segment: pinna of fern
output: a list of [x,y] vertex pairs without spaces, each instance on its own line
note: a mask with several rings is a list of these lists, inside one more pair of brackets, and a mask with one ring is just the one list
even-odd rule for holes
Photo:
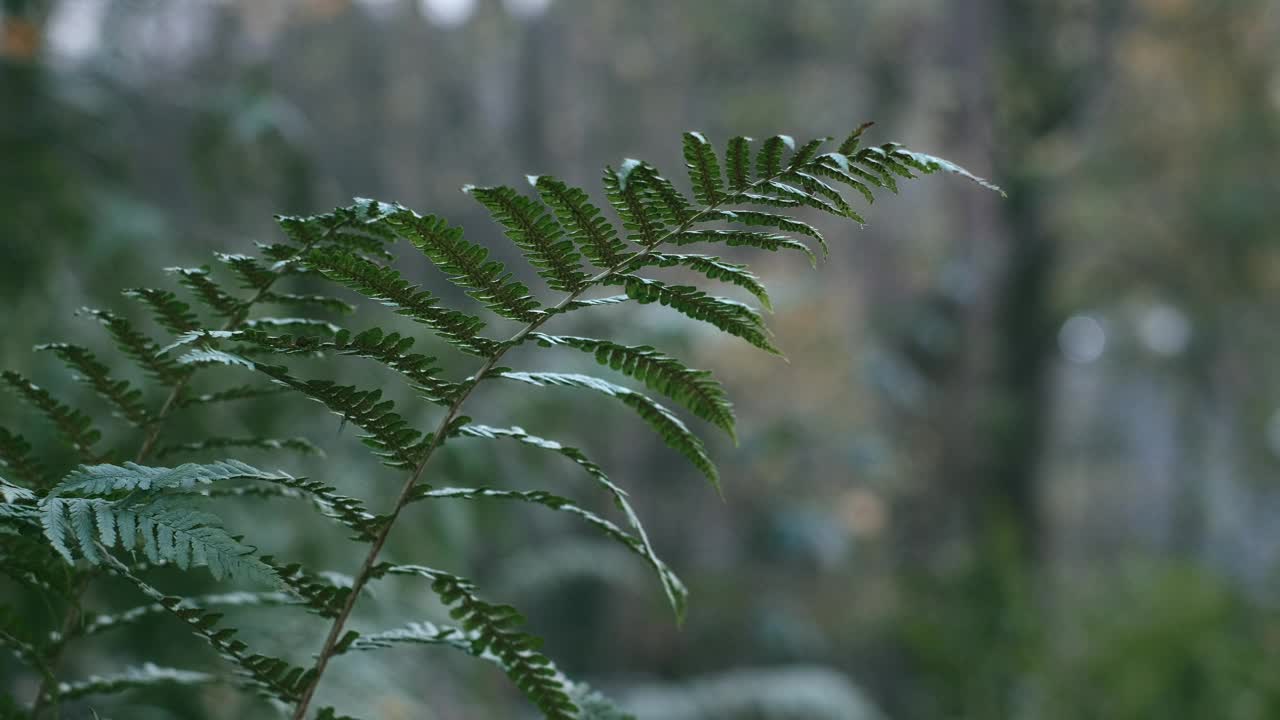
[[[504,500],[567,513],[652,566],[678,620],[684,615],[686,588],[655,552],[626,492],[582,451],[523,431],[480,424],[463,413],[476,388],[493,379],[516,386],[590,391],[626,406],[719,489],[720,477],[705,445],[677,411],[647,395],[647,390],[736,439],[732,404],[714,376],[652,346],[542,331],[558,315],[630,303],[656,303],[769,353],[780,354],[762,313],[752,305],[712,293],[710,284],[734,285],[771,309],[766,286],[745,266],[686,248],[709,245],[799,251],[812,261],[829,250],[822,231],[796,213],[819,212],[863,224],[847,193],[868,204],[902,180],[943,170],[992,186],[951,163],[893,145],[863,146],[864,124],[827,153],[824,139],[798,144],[787,136],[730,139],[722,153],[700,132],[683,135],[690,194],[645,162],[630,159],[604,171],[603,190],[616,224],[586,191],[549,176],[530,176],[528,192],[505,186],[463,188],[488,211],[555,297],[542,298],[448,221],[391,203],[364,200],[319,216],[278,218],[284,239],[260,246],[257,255],[219,254],[216,259],[238,286],[232,290],[211,267],[170,269],[196,307],[166,289],[131,289],[169,339],[157,342],[113,311],[91,310],[119,349],[166,398],[157,406],[82,346],[47,344],[142,440],[133,458],[118,458],[96,447],[101,435],[88,413],[68,406],[18,374],[4,373],[3,383],[50,421],[84,464],[59,477],[50,477],[21,436],[0,429],[0,465],[7,473],[0,513],[0,568],[20,573],[22,561],[4,538],[20,538],[48,557],[71,561],[70,578],[56,582],[73,609],[96,571],[114,574],[133,584],[150,602],[127,617],[173,614],[233,666],[231,681],[306,719],[330,662],[347,653],[412,643],[447,646],[498,664],[547,719],[582,718],[581,689],[557,670],[511,606],[489,603],[470,579],[424,566],[390,564],[382,559],[384,544],[401,514],[417,502]],[[357,428],[376,459],[405,476],[381,514],[319,481],[230,459],[158,467],[146,461],[216,451],[315,451],[306,439],[210,436],[193,442],[160,441],[172,414],[280,391],[306,396]],[[300,607],[329,620],[329,629],[309,667],[255,653],[199,603],[164,594],[143,578],[137,557],[151,564],[207,567],[214,575],[273,588],[237,597]],[[364,549],[364,561],[340,588],[296,564],[279,565],[227,530],[211,508],[223,497],[304,498]],[[544,488],[444,487],[428,481],[427,463],[444,444],[462,440],[510,439],[561,455],[582,470],[619,508],[621,526]],[[100,618],[97,622],[71,622],[38,644],[0,634],[47,679],[29,713],[36,717],[68,687],[67,697],[126,690],[146,683],[225,681],[215,674],[155,667],[116,678],[59,683],[52,678],[60,652],[87,627],[105,629],[129,624]],[[421,578],[441,600],[456,626],[419,618],[396,630],[351,629],[354,609],[368,585],[390,574]],[[433,429],[418,429],[383,391],[302,376],[286,363],[297,356],[353,358],[395,372],[417,400],[439,413]],[[366,323],[363,329],[342,328],[331,319],[353,308],[338,297],[285,291],[280,282],[322,280],[406,318],[438,341],[429,355],[414,351],[422,338]],[[646,391],[584,373],[518,370],[499,364],[517,346],[537,352],[583,352]],[[457,309],[400,275],[387,248],[403,239],[476,303]],[[477,358],[469,376],[446,377],[438,350]],[[249,372],[243,385],[210,385],[206,369],[221,365]],[[671,268],[701,279],[687,286],[650,276],[652,270]],[[520,328],[505,338],[489,336],[489,316]],[[271,305],[287,309],[284,317],[260,313]],[[334,708],[320,708],[317,717],[339,717]]]

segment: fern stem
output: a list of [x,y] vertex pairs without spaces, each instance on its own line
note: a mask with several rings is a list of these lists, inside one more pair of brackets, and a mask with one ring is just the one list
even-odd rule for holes
[[[91,580],[99,573],[95,569],[85,574],[71,596],[71,603],[64,616],[58,638],[43,660],[48,672],[44,673],[31,711],[33,720],[38,720],[47,698],[51,699],[57,716],[57,685],[55,671],[65,647],[77,630],[76,626],[82,615],[81,599]],[[177,382],[163,403],[134,458],[134,463],[143,464],[154,450],[165,422],[189,381],[189,375]],[[225,323],[222,330],[235,330],[245,321],[251,308],[261,300],[280,277],[280,273],[274,273],[251,298],[242,303],[238,312]],[[342,226],[336,225],[317,238],[305,244],[293,257],[299,258],[316,245],[329,237]]]
[[686,231],[708,214],[723,205],[733,203],[745,194],[781,176],[780,172],[753,182],[742,190],[727,194],[706,206],[641,250],[590,278],[581,289],[566,294],[562,300],[526,325],[500,346],[498,350],[484,362],[451,405],[437,427],[421,459],[403,485],[391,510],[372,542],[370,549],[354,579],[351,590],[338,614],[334,619],[314,666],[310,681],[302,692],[292,720],[305,720],[307,711],[328,664],[343,636],[346,624],[363,589],[367,585],[391,530],[400,513],[407,504],[433,453],[442,443],[446,432],[460,412],[463,404],[507,351],[516,346],[589,289],[628,269],[678,234]]

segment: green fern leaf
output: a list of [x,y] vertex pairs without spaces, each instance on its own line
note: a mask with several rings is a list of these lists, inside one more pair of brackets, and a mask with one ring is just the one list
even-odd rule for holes
[[45,534],[51,545],[70,563],[74,560],[74,546],[91,564],[105,563],[99,544],[109,549],[118,543],[125,550],[141,549],[151,563],[171,563],[184,570],[194,566],[206,566],[216,578],[247,579],[268,584],[281,584],[274,570],[255,557],[252,549],[240,543],[225,530],[217,516],[190,508],[190,498],[165,496],[153,499],[112,501],[96,498],[75,498],[51,497],[43,501]]
[[523,251],[530,262],[553,290],[574,293],[584,288],[588,277],[581,269],[580,255],[572,241],[564,237],[564,231],[545,207],[508,187],[481,188],[467,185],[464,189],[488,209],[496,220],[505,227],[507,236]]
[[475,500],[506,500],[535,504],[576,516],[598,530],[607,537],[639,556],[653,567],[661,582],[679,622],[683,621],[686,604],[687,592],[683,584],[667,565],[656,556],[646,538],[636,537],[624,531],[612,522],[574,504],[570,500],[542,490],[520,491],[486,488],[432,488],[422,485],[415,494],[413,500],[450,499]]
[[107,562],[116,574],[126,579],[150,599],[164,607],[173,615],[187,624],[196,635],[204,639],[208,645],[224,659],[237,667],[242,683],[266,699],[289,703],[296,702],[303,684],[310,681],[309,671],[305,671],[277,658],[249,652],[246,644],[234,638],[237,632],[230,628],[216,628],[220,616],[192,606],[179,597],[165,595],[132,574],[124,564],[109,556]]
[[128,320],[109,311],[82,307],[81,312],[90,314],[105,326],[119,349],[131,359],[150,377],[167,386],[179,385],[187,377],[188,371],[169,359],[159,355],[160,346],[142,333],[136,330]]
[[387,217],[387,224],[422,252],[456,284],[496,313],[507,318],[523,322],[531,322],[542,314],[536,309],[540,306],[523,284],[510,279],[511,275],[500,262],[488,259],[488,249],[465,240],[461,228],[448,225],[444,220],[431,215],[423,216],[411,211],[403,209]]
[[145,466],[130,462],[120,465],[104,464],[79,466],[49,492],[49,496],[78,495],[106,497],[119,492],[153,492],[170,489],[188,490],[196,486],[236,480],[281,481],[294,479],[288,473],[264,471],[236,460],[224,460],[205,464],[186,463],[173,468]]
[[582,254],[596,266],[602,268],[613,268],[628,255],[626,246],[618,237],[615,228],[603,216],[601,212],[590,200],[586,192],[549,176],[530,176],[529,180],[535,186],[543,200],[552,208],[558,220],[581,250]]
[[732,406],[722,386],[713,379],[709,371],[691,369],[680,361],[649,346],[625,346],[608,341],[583,337],[546,335],[542,333],[532,333],[531,337],[545,347],[566,346],[593,354],[598,362],[641,382],[654,391],[663,394],[688,408],[695,415],[718,426],[736,440]]
[[728,222],[751,226],[758,226],[775,228],[787,232],[795,232],[814,238],[823,248],[825,253],[827,249],[825,241],[821,233],[814,227],[802,221],[782,215],[751,210],[740,210],[718,210],[708,214],[712,217]]
[[772,303],[767,291],[760,278],[749,271],[746,265],[735,264],[726,262],[717,257],[693,254],[674,254],[652,253],[645,258],[645,266],[670,267],[678,266],[688,268],[702,274],[710,279],[724,281],[738,286],[749,292],[759,300],[764,308],[772,312]]
[[745,191],[751,181],[751,153],[750,146],[751,138],[738,136],[732,138],[728,141],[725,159],[725,166],[729,189],[736,192]]
[[325,380],[303,380],[290,375],[287,368],[254,362],[243,357],[219,350],[192,350],[181,358],[180,362],[213,362],[246,368],[263,373],[278,383],[289,387],[326,406],[335,414],[365,430],[362,440],[390,467],[401,469],[413,469],[424,446],[419,442],[423,436],[394,411],[395,403],[390,400],[382,400],[382,390],[361,390],[352,386],[344,386]]
[[849,158],[851,170],[861,170],[856,166],[860,165],[870,171],[870,175],[863,175],[863,177],[875,176],[881,186],[888,189],[895,194],[899,192],[897,182],[893,172],[885,165],[881,163],[878,157],[880,153],[869,154],[868,149],[864,149]]
[[850,165],[848,159],[842,155],[830,153],[820,157],[817,161],[809,167],[814,173],[843,183],[858,191],[866,200],[869,205],[875,203],[875,197],[871,188],[864,180],[877,187],[884,187],[879,178]]
[[765,140],[757,156],[757,175],[761,178],[771,178],[780,174],[782,170],[782,158],[786,149],[795,150],[795,140],[789,135],[775,135]]
[[853,155],[857,150],[859,146],[860,140],[866,130],[873,126],[874,122],[865,122],[852,131],[841,144],[838,151],[841,154],[847,156]]
[[[391,574],[418,576],[431,580],[432,589],[451,610],[450,615],[461,623],[467,645],[465,650],[474,656],[492,660],[501,666],[512,681],[543,714],[547,720],[577,720],[578,712],[568,693],[570,683],[550,659],[538,651],[541,643],[535,636],[514,629],[525,621],[513,607],[487,603],[479,598],[472,583],[466,579],[441,571],[419,566],[395,566],[385,565],[379,568],[375,576]],[[460,648],[457,643],[446,643]],[[357,638],[351,645],[361,642]]]
[[497,350],[498,343],[477,335],[486,325],[480,318],[438,306],[438,298],[405,281],[395,269],[383,267],[348,252],[331,250],[310,252],[304,261],[330,279],[395,309],[397,313],[411,318],[427,326],[452,345],[469,354],[487,357]]
[[851,207],[839,191],[812,173],[797,170],[790,173],[786,177],[796,180],[804,190],[812,195],[821,196],[830,202],[835,214],[850,218],[861,225],[865,223],[865,219]]
[[244,306],[242,302],[229,294],[214,282],[207,267],[190,268],[170,267],[165,270],[177,274],[179,283],[188,289],[204,304],[217,315],[227,318],[232,318],[236,316],[243,310]]
[[454,434],[487,439],[509,438],[530,446],[558,453],[577,464],[612,495],[616,507],[622,511],[640,543],[645,557],[658,574],[665,593],[678,621],[682,623],[687,603],[687,590],[681,581],[657,555],[651,545],[647,534],[625,491],[610,480],[599,466],[587,458],[581,450],[550,440],[528,434],[521,427],[499,428],[484,425],[466,424],[457,428]]
[[349,598],[353,588],[353,578],[336,573],[311,574],[296,563],[276,568],[277,573],[292,592],[301,598],[308,611],[320,617],[331,619],[337,617]]
[[242,331],[229,336],[273,353],[299,354],[333,352],[374,360],[398,372],[410,381],[421,396],[435,403],[446,405],[451,403],[459,389],[457,385],[440,378],[441,368],[436,365],[437,358],[408,352],[415,343],[415,339],[393,332],[385,335],[381,329],[373,328],[353,335],[347,330],[338,329],[332,340],[310,336],[272,336],[257,331]]
[[650,181],[655,174],[648,166],[638,160],[626,159],[616,171],[610,166],[605,169],[603,181],[607,197],[622,220],[624,228],[629,231],[628,240],[644,247],[653,247],[660,243],[665,236],[664,211],[652,206],[653,193]]
[[33,501],[36,499],[36,494],[25,488],[8,482],[2,477],[0,477],[0,502],[7,504],[16,504],[20,502]]
[[613,281],[624,285],[627,295],[643,304],[657,302],[693,319],[706,322],[725,332],[741,338],[753,345],[776,355],[782,355],[769,339],[769,332],[759,314],[749,306],[730,299],[712,296],[692,286],[668,285],[660,282],[631,275],[620,275]]
[[705,242],[712,243],[722,242],[729,246],[745,246],[773,252],[783,249],[793,249],[804,253],[812,266],[817,267],[817,258],[805,244],[787,236],[782,235],[741,230],[688,230],[678,234],[670,240],[671,244],[680,246]]
[[646,165],[643,169],[646,174],[645,183],[649,196],[651,206],[657,211],[663,222],[675,227],[684,226],[694,221],[700,211],[693,208],[687,198],[666,178],[657,173],[654,169]]
[[897,159],[926,174],[931,174],[939,171],[943,171],[959,175],[983,187],[998,193],[1007,198],[1007,194],[1002,188],[954,163],[939,157],[907,150],[897,145],[891,144],[883,147],[889,156]]
[[688,429],[682,421],[665,408],[642,394],[595,377],[577,374],[546,372],[501,372],[500,377],[527,383],[537,386],[559,386],[589,389],[616,398],[632,409],[660,435],[669,447],[682,454],[711,481],[719,491],[719,478],[717,470],[707,454],[702,441]]
[[157,323],[173,334],[179,335],[200,329],[200,322],[188,304],[178,299],[174,293],[166,290],[147,288],[136,288],[124,291],[125,296],[138,300],[150,309]]
[[762,186],[765,191],[773,194],[776,198],[788,200],[798,206],[811,207],[832,215],[843,217],[845,214],[842,210],[819,197],[804,190],[777,180],[767,182]]
[[722,177],[718,159],[714,147],[700,132],[686,132],[683,136],[683,154],[692,184],[694,196],[697,201],[708,206],[715,205],[723,198]]
[[277,278],[276,274],[262,265],[257,258],[244,254],[215,252],[215,258],[229,267],[239,279],[241,288],[249,290],[262,290],[273,284]]
[[101,432],[94,428],[90,417],[56,400],[46,391],[20,375],[11,371],[5,371],[0,374],[0,379],[16,394],[46,417],[55,427],[66,441],[79,452],[82,458],[93,461],[97,456],[92,447],[101,437]]
[[812,139],[806,143],[794,152],[786,168],[790,171],[799,169],[810,163],[817,154],[822,145],[832,139],[828,137]]
[[138,427],[145,427],[151,424],[154,420],[144,404],[142,391],[134,388],[126,381],[113,379],[107,366],[98,361],[90,351],[82,347],[64,343],[52,343],[36,346],[36,351],[50,351],[60,358],[67,366],[80,374],[74,377],[89,386],[115,409],[115,414]]

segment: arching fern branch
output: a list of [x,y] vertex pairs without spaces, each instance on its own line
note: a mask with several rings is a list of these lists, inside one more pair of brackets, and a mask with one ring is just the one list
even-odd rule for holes
[[[194,303],[160,288],[128,291],[172,337],[161,343],[110,311],[89,310],[143,374],[166,390],[166,399],[155,409],[85,347],[49,344],[123,419],[138,427],[144,438],[131,464],[103,453],[92,419],[14,373],[4,373],[2,383],[49,419],[86,464],[55,486],[20,436],[0,431],[0,464],[8,474],[0,526],[24,543],[40,539],[45,556],[87,560],[131,581],[153,603],[116,624],[127,624],[161,609],[177,616],[237,669],[244,684],[304,719],[333,656],[407,641],[443,645],[495,661],[546,718],[583,718],[585,697],[542,655],[512,608],[483,601],[471,582],[445,571],[383,562],[382,550],[401,513],[416,502],[504,500],[536,505],[576,516],[653,566],[678,619],[684,614],[685,588],[655,552],[624,490],[582,451],[525,431],[473,423],[462,411],[478,386],[492,380],[594,391],[628,407],[718,488],[720,478],[707,448],[678,414],[637,389],[581,373],[519,370],[500,366],[509,351],[521,347],[577,350],[736,438],[732,404],[711,375],[649,345],[545,332],[542,326],[563,315],[615,305],[656,303],[769,353],[781,354],[760,311],[709,286],[722,283],[771,309],[767,288],[746,266],[682,248],[702,244],[801,252],[816,264],[813,242],[826,254],[829,242],[810,216],[823,214],[861,224],[865,218],[844,193],[867,203],[919,174],[949,171],[994,188],[956,165],[891,144],[866,146],[864,124],[828,153],[823,139],[801,143],[781,134],[758,143],[742,137],[730,139],[722,152],[702,133],[685,133],[683,151],[691,194],[643,160],[627,159],[603,173],[603,205],[583,190],[546,175],[528,177],[533,194],[502,186],[466,188],[494,218],[557,298],[538,298],[511,271],[443,218],[368,199],[317,216],[277,218],[286,240],[258,246],[258,255],[217,254],[215,266],[171,269]],[[159,444],[165,422],[173,412],[268,395],[277,389],[304,395],[365,432],[363,439],[380,462],[406,473],[388,509],[378,515],[324,483],[228,461],[152,467],[147,459],[221,450],[315,450],[311,441],[226,434]],[[282,588],[245,602],[281,597],[331,622],[311,668],[251,653],[199,605],[165,595],[139,578],[112,548],[137,548],[148,561],[207,566],[216,574],[270,581]],[[564,456],[610,494],[628,529],[542,488],[438,488],[424,480],[427,464],[441,445],[461,438],[508,439]],[[349,578],[257,556],[204,508],[223,498],[304,498],[366,548],[361,565]],[[364,637],[347,627],[368,583],[389,574],[424,576],[462,625],[456,630],[423,623]],[[353,333],[330,319],[352,309],[347,300],[314,291],[325,280],[411,320],[463,355],[479,358],[469,376],[448,377],[434,354],[414,352],[415,338],[374,325]],[[395,372],[436,420],[433,428],[417,428],[379,385],[356,386],[302,377],[282,359],[345,356]],[[4,566],[51,587],[70,587],[72,611],[49,647],[31,646],[41,667],[52,668],[71,634],[107,624],[77,623],[78,593],[92,573],[62,566],[64,581],[31,563]],[[456,310],[393,269],[388,245],[402,239],[476,303]],[[218,365],[250,370],[273,383],[193,389],[205,369]],[[67,684],[68,694],[180,676],[158,670],[141,677]],[[48,672],[33,711],[58,701],[59,687]],[[519,327],[504,340],[483,335],[493,318]],[[684,286],[649,274],[662,269],[682,271],[697,282]],[[282,317],[253,317],[253,309],[269,304],[288,308]],[[285,280],[306,281],[300,292],[279,285]],[[323,708],[319,717],[338,718],[338,710]]]

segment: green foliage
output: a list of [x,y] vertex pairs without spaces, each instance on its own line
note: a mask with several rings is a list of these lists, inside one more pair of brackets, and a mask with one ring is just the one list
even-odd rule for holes
[[[657,303],[773,354],[780,354],[760,312],[749,304],[711,294],[701,281],[725,283],[772,308],[764,283],[744,266],[709,255],[668,252],[673,248],[704,243],[813,254],[801,237],[827,245],[819,229],[790,212],[812,210],[862,222],[836,186],[850,186],[869,200],[901,179],[938,171],[965,172],[945,161],[890,145],[861,148],[861,128],[835,152],[820,154],[821,140],[798,145],[785,135],[767,139],[753,156],[749,139],[731,138],[723,157],[703,134],[687,133],[682,141],[692,196],[644,162],[630,159],[604,171],[603,193],[621,222],[614,224],[585,191],[548,176],[530,176],[537,198],[503,187],[465,188],[492,216],[557,298],[543,300],[455,226],[397,205],[362,199],[326,214],[277,218],[285,240],[258,246],[258,255],[218,253],[213,266],[169,269],[195,307],[168,289],[128,290],[170,337],[158,342],[110,310],[86,310],[147,380],[136,388],[84,346],[57,342],[40,347],[58,356],[143,439],[136,452],[99,449],[95,416],[66,404],[14,372],[2,374],[3,384],[48,421],[85,463],[55,480],[23,437],[0,428],[0,572],[36,589],[65,611],[64,624],[43,635],[17,632],[0,612],[0,639],[43,679],[31,716],[63,701],[161,684],[196,684],[227,679],[305,718],[333,657],[405,643],[443,646],[494,662],[545,717],[559,720],[623,717],[609,702],[567,678],[543,652],[513,607],[484,600],[473,582],[450,572],[382,561],[383,546],[397,520],[419,503],[507,501],[572,515],[653,568],[678,620],[683,618],[687,592],[678,577],[657,555],[626,492],[581,450],[524,431],[474,423],[462,411],[477,387],[495,378],[526,386],[579,388],[613,398],[629,408],[719,489],[720,478],[706,446],[681,417],[640,390],[577,372],[512,370],[498,363],[515,347],[575,349],[736,438],[732,403],[713,376],[651,346],[543,332],[543,325],[562,315],[608,305]],[[186,440],[166,437],[170,416],[283,393],[309,398],[363,432],[362,439],[380,462],[404,475],[381,515],[323,481],[253,467],[237,459],[208,461],[208,453],[322,453],[314,439],[221,433]],[[442,445],[465,439],[514,441],[567,458],[609,495],[624,525],[545,489],[435,487],[427,463]],[[217,509],[230,498],[255,505],[272,498],[300,499],[334,522],[366,558],[351,577],[265,556],[225,528]],[[64,650],[107,630],[156,620],[165,614],[177,619],[231,665],[233,676],[149,665],[68,683],[52,672]],[[309,666],[252,652],[208,607],[303,609],[330,622],[329,632]],[[384,633],[361,634],[348,626],[369,583],[390,574],[427,579],[458,627],[423,619]],[[456,310],[407,280],[391,264],[390,244],[404,239],[476,303]],[[290,364],[300,360],[352,358],[394,373],[408,392],[398,408],[384,384],[359,387],[303,374]],[[357,332],[330,321],[360,305],[380,305],[430,330],[441,342],[438,353],[414,353],[415,337],[372,324]],[[207,567],[217,579],[245,583],[251,588],[186,598],[163,593],[147,576],[156,566]],[[84,609],[86,588],[107,574],[123,580],[148,603],[117,614]],[[436,354],[455,353],[480,359],[469,374],[458,376]],[[666,268],[698,276],[699,285],[679,285],[647,275]],[[486,337],[489,316],[519,327],[507,338]],[[326,282],[359,299],[357,305],[313,289]],[[240,384],[235,372],[261,376],[264,384]],[[289,308],[286,316],[259,314],[271,304]],[[328,706],[314,710],[322,719],[344,717]],[[432,413],[434,428],[415,426],[422,413]],[[281,285],[305,280],[305,293]],[[167,468],[158,460],[193,459]],[[596,295],[619,285],[624,295]]]

